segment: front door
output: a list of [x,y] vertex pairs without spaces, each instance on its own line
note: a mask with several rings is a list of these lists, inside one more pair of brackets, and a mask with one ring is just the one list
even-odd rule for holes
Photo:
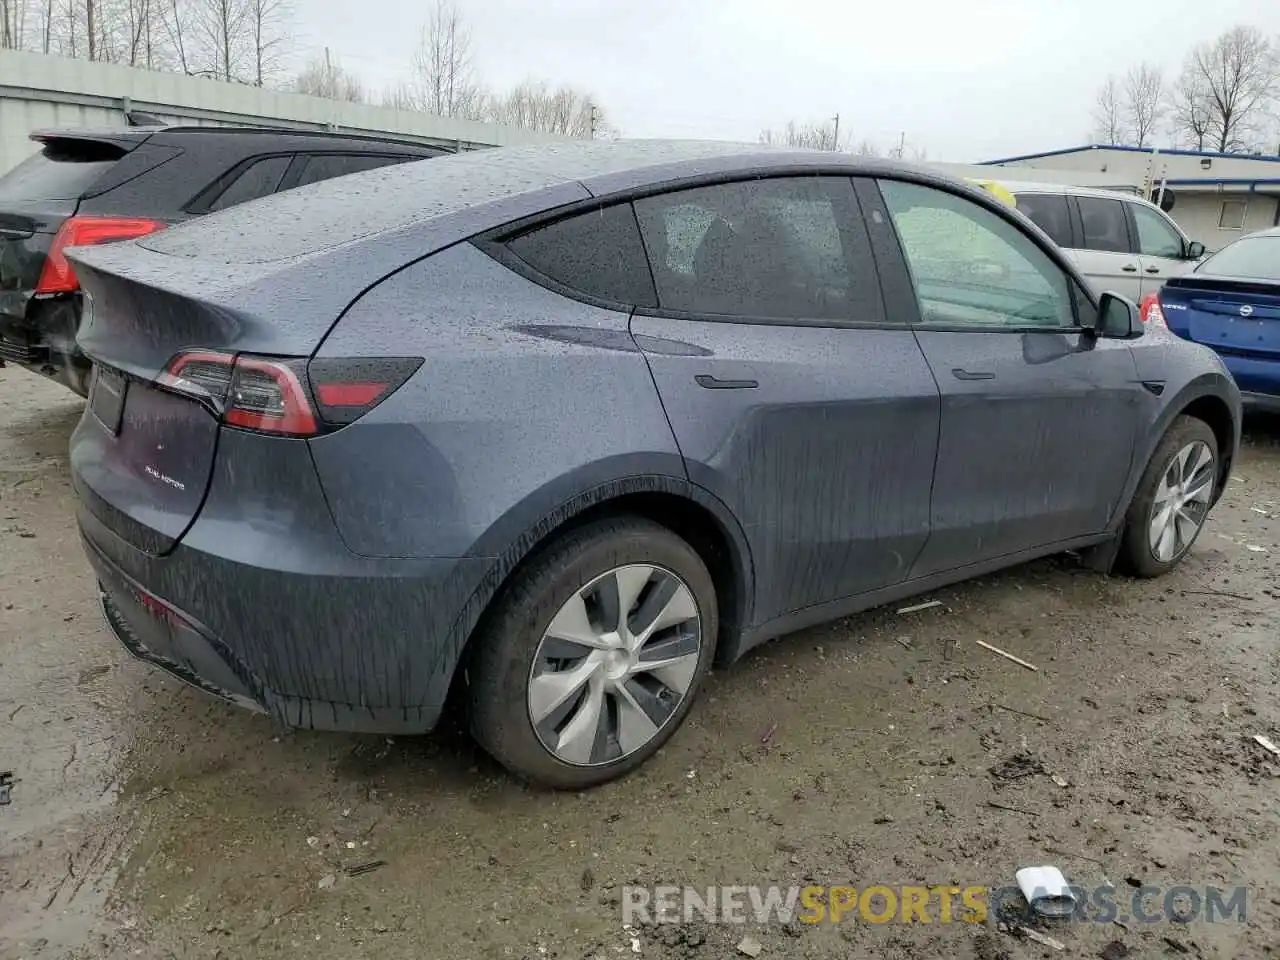
[[637,311],[630,329],[648,361],[692,480],[714,494],[739,517],[756,567],[755,623],[903,580],[926,540],[939,412],[938,390],[909,325],[887,320],[854,190],[846,177],[751,180],[673,192],[636,201],[635,206],[654,275],[660,308]]
[[1158,292],[1168,279],[1186,272],[1194,266],[1196,262],[1186,257],[1187,244],[1184,238],[1161,213],[1140,203],[1128,202],[1126,206],[1132,216],[1141,258],[1142,274],[1141,293],[1143,297],[1151,293]]
[[1109,291],[1122,295],[1137,302],[1141,297],[1142,282],[1141,263],[1131,236],[1123,200],[1089,196],[1073,197],[1079,213],[1082,235],[1082,246],[1073,252],[1073,259],[1097,293]]
[[[1076,309],[1089,306],[1073,280],[1024,230],[972,200],[940,189],[884,179],[879,187],[909,266],[919,311],[918,339],[939,386],[942,400],[940,439],[933,488],[930,537],[911,574],[918,577],[1102,532],[1118,507],[1131,464],[1142,395],[1128,341],[1098,339],[1080,330]],[[974,274],[973,260],[996,266]]]

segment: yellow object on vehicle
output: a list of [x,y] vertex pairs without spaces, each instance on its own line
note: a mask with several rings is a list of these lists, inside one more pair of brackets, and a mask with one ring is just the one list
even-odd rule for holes
[[1009,206],[1015,208],[1017,207],[1016,196],[996,181],[967,178],[971,182],[981,187]]

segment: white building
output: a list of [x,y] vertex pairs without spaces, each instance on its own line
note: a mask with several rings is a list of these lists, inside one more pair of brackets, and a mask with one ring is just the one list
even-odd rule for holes
[[[980,166],[1006,168],[1007,174],[989,174],[994,178],[1041,180],[1051,171],[1057,183],[1065,177],[1079,177],[1079,186],[1109,186],[1147,191],[1154,201],[1163,181],[1166,193],[1165,207],[1192,239],[1198,240],[1213,252],[1242,234],[1280,224],[1280,156],[1245,155],[1173,149],[1090,145],[988,161]],[[1023,176],[1015,171],[1037,171]],[[1167,194],[1172,193],[1172,207]]]

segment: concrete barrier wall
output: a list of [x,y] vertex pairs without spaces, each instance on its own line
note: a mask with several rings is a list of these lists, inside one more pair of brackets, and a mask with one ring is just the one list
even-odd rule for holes
[[6,171],[36,148],[27,135],[34,129],[67,126],[126,127],[125,110],[145,112],[175,123],[202,125],[247,124],[381,134],[437,145],[465,149],[523,143],[556,142],[565,138],[517,128],[441,117],[413,111],[344,102],[114,64],[64,58],[29,52],[0,50],[0,172]]

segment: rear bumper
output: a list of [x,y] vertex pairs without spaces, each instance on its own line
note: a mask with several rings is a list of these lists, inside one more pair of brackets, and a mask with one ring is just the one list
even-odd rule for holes
[[[435,727],[467,636],[459,627],[491,562],[483,559],[371,559],[355,556],[341,543],[316,488],[295,483],[288,505],[245,477],[255,457],[243,445],[274,443],[242,434],[226,442],[240,464],[238,490],[220,482],[228,476],[218,470],[198,518],[172,551],[158,557],[131,545],[104,524],[86,498],[78,504],[78,520],[87,555],[99,581],[107,623],[130,653],[219,698],[269,714],[292,727],[385,733],[421,733]],[[288,476],[277,462],[258,477]],[[287,449],[307,460],[305,446],[285,441]]]
[[17,364],[62,383],[83,397],[87,395],[91,363],[75,343],[79,319],[79,307],[71,297],[55,300],[34,302],[30,306],[26,316],[20,317],[7,313],[0,313],[0,359]]
[[1268,398],[1280,397],[1280,358],[1266,359],[1228,354],[1219,355],[1241,391],[1243,404],[1248,408],[1268,403]]
[[1280,391],[1271,394],[1255,392],[1242,391],[1241,395],[1243,408],[1248,412],[1259,412],[1280,413]]

